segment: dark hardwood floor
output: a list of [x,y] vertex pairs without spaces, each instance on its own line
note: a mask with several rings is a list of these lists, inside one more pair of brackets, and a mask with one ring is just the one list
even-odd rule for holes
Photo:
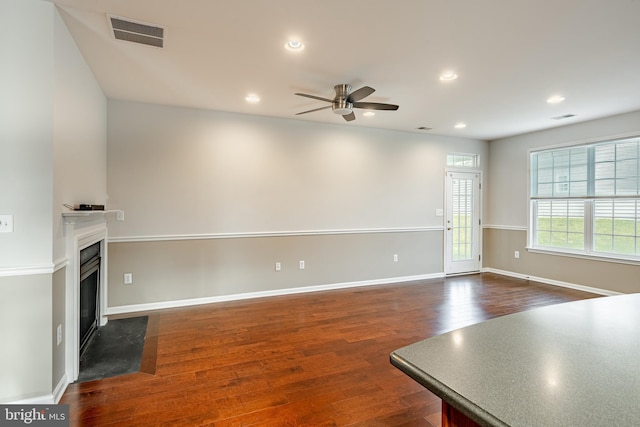
[[109,379],[70,385],[60,403],[70,404],[71,426],[440,426],[441,401],[391,365],[388,358],[391,351],[419,340],[494,317],[547,305],[594,297],[598,295],[488,273],[391,285],[366,287],[223,303],[145,313],[150,315],[141,372]]

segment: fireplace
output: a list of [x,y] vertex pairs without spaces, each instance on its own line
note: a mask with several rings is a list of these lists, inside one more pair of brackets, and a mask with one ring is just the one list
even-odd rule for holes
[[80,346],[79,350],[80,356],[84,352],[94,333],[100,325],[100,268],[101,263],[100,242],[98,242],[80,251],[80,290],[79,325],[79,338]]
[[[90,341],[92,334],[98,327],[106,325],[107,321],[106,313],[107,293],[107,229],[103,211],[90,211],[84,212],[74,211],[63,213],[65,230],[68,264],[66,269],[65,328],[65,373],[69,383],[76,381],[79,374],[79,364],[81,352],[81,343],[86,344]],[[95,284],[86,287],[80,283],[82,279],[88,279]]]

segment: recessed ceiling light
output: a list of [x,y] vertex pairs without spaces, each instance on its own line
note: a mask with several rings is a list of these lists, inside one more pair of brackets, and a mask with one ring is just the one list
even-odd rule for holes
[[260,97],[258,95],[254,94],[250,94],[246,96],[245,99],[248,103],[250,103],[254,104],[259,102],[260,101]]
[[458,78],[458,75],[453,71],[449,70],[442,73],[439,78],[442,81],[450,81],[454,80]]
[[457,129],[461,129],[466,128],[467,125],[465,123],[461,122],[458,123],[454,125],[456,126],[453,126]]
[[373,111],[365,111],[362,116],[369,117],[375,116],[375,112]]
[[561,102],[565,100],[565,99],[563,96],[559,95],[555,95],[548,98],[546,102],[550,104],[556,104]]
[[285,44],[285,48],[288,50],[293,51],[300,51],[304,49],[304,45],[301,41],[292,39]]

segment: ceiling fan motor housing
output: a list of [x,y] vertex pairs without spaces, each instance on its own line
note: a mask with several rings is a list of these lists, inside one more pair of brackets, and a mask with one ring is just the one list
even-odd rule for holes
[[332,103],[332,109],[334,113],[341,115],[347,115],[352,113],[353,106],[352,102],[348,102],[348,97],[351,91],[351,85],[347,84],[341,84],[333,86],[336,94],[336,96]]

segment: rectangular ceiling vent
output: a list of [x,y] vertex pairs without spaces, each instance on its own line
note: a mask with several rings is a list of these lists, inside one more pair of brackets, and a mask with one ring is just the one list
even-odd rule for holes
[[156,47],[163,48],[166,35],[166,29],[157,25],[135,22],[129,19],[110,15],[107,15],[114,37],[119,40],[127,41]]

